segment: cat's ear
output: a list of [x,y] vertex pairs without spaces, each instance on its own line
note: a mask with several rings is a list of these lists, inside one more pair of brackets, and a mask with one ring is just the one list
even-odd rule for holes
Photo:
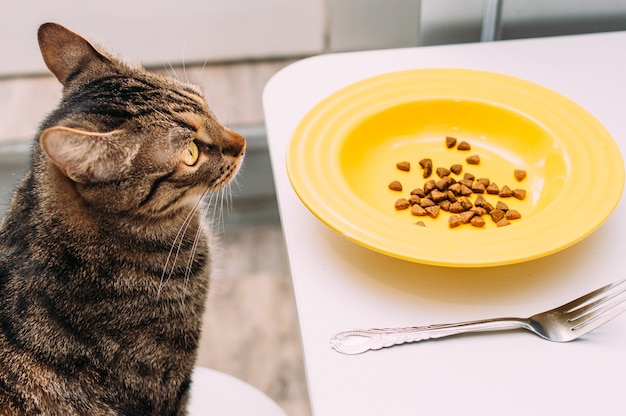
[[95,49],[89,42],[79,35],[60,25],[55,23],[46,23],[40,26],[38,33],[38,39],[42,56],[47,67],[64,86],[74,76],[98,65],[109,63],[109,59]]
[[107,133],[95,133],[77,129],[57,126],[44,130],[39,139],[40,145],[42,149],[50,159],[67,177],[76,182],[85,184],[90,183],[107,182],[119,179],[130,167],[133,159],[138,151],[138,146],[130,146],[126,143],[120,143],[123,131],[119,130]]

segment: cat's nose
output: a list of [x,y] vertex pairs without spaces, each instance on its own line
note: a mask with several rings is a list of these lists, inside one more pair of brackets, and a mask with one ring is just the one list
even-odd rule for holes
[[245,151],[246,145],[246,141],[244,137],[234,131],[227,129],[226,132],[226,136],[224,142],[222,146],[222,153],[225,155],[235,156],[235,157],[243,155]]

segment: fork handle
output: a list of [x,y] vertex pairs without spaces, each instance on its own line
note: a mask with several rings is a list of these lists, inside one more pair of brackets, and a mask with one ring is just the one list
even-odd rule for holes
[[371,350],[376,350],[396,345],[444,337],[469,332],[478,332],[528,328],[528,320],[517,318],[499,318],[494,319],[470,321],[452,324],[444,324],[398,328],[379,328],[351,330],[339,332],[330,339],[331,347],[340,353],[349,354],[359,354]]

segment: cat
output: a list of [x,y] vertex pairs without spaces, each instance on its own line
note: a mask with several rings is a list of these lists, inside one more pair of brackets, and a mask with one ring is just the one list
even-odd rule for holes
[[211,196],[224,197],[223,190],[239,170],[245,153],[245,138],[217,122],[197,87],[125,63],[69,29],[55,23],[42,24],[37,37],[45,65],[64,87],[60,103],[43,122],[33,143],[29,170],[16,188],[8,210],[0,225],[0,415],[184,415],[186,408],[210,274],[211,246],[204,213]]

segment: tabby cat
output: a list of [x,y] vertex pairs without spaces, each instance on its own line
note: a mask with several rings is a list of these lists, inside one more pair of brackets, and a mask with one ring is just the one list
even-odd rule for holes
[[184,415],[209,279],[210,247],[203,220],[206,195],[223,196],[219,191],[234,177],[244,157],[245,138],[218,123],[197,88],[125,63],[94,47],[87,40],[58,24],[46,23],[39,28],[38,37],[44,62],[64,87],[61,102],[42,124],[33,144],[30,168],[16,189],[7,214],[0,224],[0,415]]

